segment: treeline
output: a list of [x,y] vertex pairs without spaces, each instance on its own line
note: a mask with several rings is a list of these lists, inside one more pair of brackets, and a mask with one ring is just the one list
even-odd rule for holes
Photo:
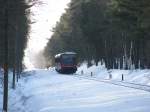
[[81,62],[85,60],[90,64],[91,60],[94,60],[96,64],[100,61],[105,63],[105,64],[108,69],[113,68],[125,69],[150,68],[150,12],[149,14],[150,8],[150,4],[149,0],[72,0],[65,12],[61,17],[60,20],[53,29],[53,34],[46,47],[45,48],[44,54],[48,62],[53,65],[54,61],[54,55],[61,52],[69,51],[73,51],[78,53],[79,61]]
[[29,20],[30,8],[31,7],[33,6],[36,0],[0,0],[0,79],[3,84],[2,83],[3,91],[3,111],[7,112],[8,108],[8,74],[9,70],[13,70],[12,88],[15,89],[16,76],[17,74],[17,81],[19,77],[23,67],[22,62],[24,54],[24,50],[26,47],[28,34],[29,32],[29,26],[32,22]]
[[26,7],[28,7],[25,2],[24,0],[12,0],[14,1],[6,0],[1,0],[0,3],[0,80],[2,81],[3,89],[3,107],[2,111],[7,112],[8,108],[8,71],[9,69],[13,69],[13,79],[12,88],[15,89],[15,88],[16,70],[17,72],[17,78],[18,80],[22,67],[22,61],[25,47],[27,39],[28,27],[28,20],[26,14]]
[[8,62],[9,68],[18,68],[20,71],[22,68],[22,62],[24,54],[24,50],[26,46],[27,42],[27,37],[29,29],[29,24],[30,22],[28,18],[30,12],[29,7],[31,6],[27,4],[25,0],[12,0],[14,1],[8,0],[1,0],[0,3],[0,67],[3,67],[5,62],[4,63],[5,59],[6,55],[5,55],[7,51],[6,50],[6,46],[5,39],[8,38]]

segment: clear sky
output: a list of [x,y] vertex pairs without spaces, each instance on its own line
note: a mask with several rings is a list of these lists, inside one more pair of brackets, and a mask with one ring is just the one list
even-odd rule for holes
[[56,22],[59,21],[60,16],[64,13],[65,10],[63,9],[67,8],[67,4],[71,1],[69,0],[41,0],[45,3],[44,4],[39,6],[39,5],[34,6],[31,10],[33,13],[33,15],[31,15],[31,21],[33,21],[37,22],[31,25],[30,38],[29,43],[28,41],[28,46],[25,52],[25,62],[26,66],[31,66],[32,60],[30,59],[33,59],[34,53],[36,53],[42,50],[45,46],[48,41],[49,37],[50,38],[52,34],[51,30],[53,26],[54,27]]

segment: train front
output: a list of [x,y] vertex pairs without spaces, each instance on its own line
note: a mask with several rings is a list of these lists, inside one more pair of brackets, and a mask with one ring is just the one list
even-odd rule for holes
[[57,61],[54,62],[56,62],[56,71],[58,71],[60,73],[68,73],[66,74],[75,73],[77,70],[77,56],[76,55],[78,54],[71,52],[67,52],[59,54],[55,57],[55,61],[56,59],[57,56]]

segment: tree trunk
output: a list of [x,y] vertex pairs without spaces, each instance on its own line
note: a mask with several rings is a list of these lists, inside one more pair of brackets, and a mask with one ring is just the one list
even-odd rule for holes
[[4,52],[5,50],[4,57],[4,86],[3,101],[3,111],[6,112],[7,112],[8,106],[8,15],[7,4],[7,0],[5,2],[6,6],[5,7],[5,31],[4,38],[5,48]]
[[16,68],[14,64],[13,71],[13,79],[12,88],[15,89],[15,76]]

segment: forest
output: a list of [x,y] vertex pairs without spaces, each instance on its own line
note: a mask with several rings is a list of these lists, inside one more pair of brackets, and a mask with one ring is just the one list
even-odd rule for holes
[[149,0],[71,0],[65,13],[61,16],[60,20],[56,24],[56,25],[53,29],[53,35],[49,40],[44,50],[44,55],[48,63],[46,64],[54,65],[54,56],[58,53],[68,51],[75,51],[78,55],[78,60],[81,64],[83,61],[87,61],[89,66],[91,65],[91,61],[94,61],[97,65],[99,61],[104,63],[108,69],[116,68],[114,69],[145,69],[150,68],[150,12],[150,4]]
[[12,68],[17,69],[18,72],[20,72],[22,68],[22,62],[24,54],[24,50],[26,47],[27,41],[27,37],[29,30],[29,26],[30,22],[28,18],[28,16],[30,12],[28,9],[29,9],[30,5],[26,5],[28,4],[23,0],[17,0],[9,1],[11,0],[4,1],[6,0],[1,0],[0,3],[0,41],[0,67],[3,67],[7,62],[8,67],[14,69]]
[[0,0],[0,81],[3,88],[3,112],[7,112],[8,106],[8,86],[9,88],[8,82],[10,81],[9,76],[10,69],[13,72],[12,81],[11,87],[14,89],[16,88],[16,80],[17,78],[17,82],[20,77],[20,75],[24,66],[22,62],[23,60],[24,55],[24,51],[26,47],[28,38],[28,36],[30,29],[30,24],[32,24],[32,22],[29,18],[30,13],[31,15],[30,9],[36,2],[38,0],[11,0]]

